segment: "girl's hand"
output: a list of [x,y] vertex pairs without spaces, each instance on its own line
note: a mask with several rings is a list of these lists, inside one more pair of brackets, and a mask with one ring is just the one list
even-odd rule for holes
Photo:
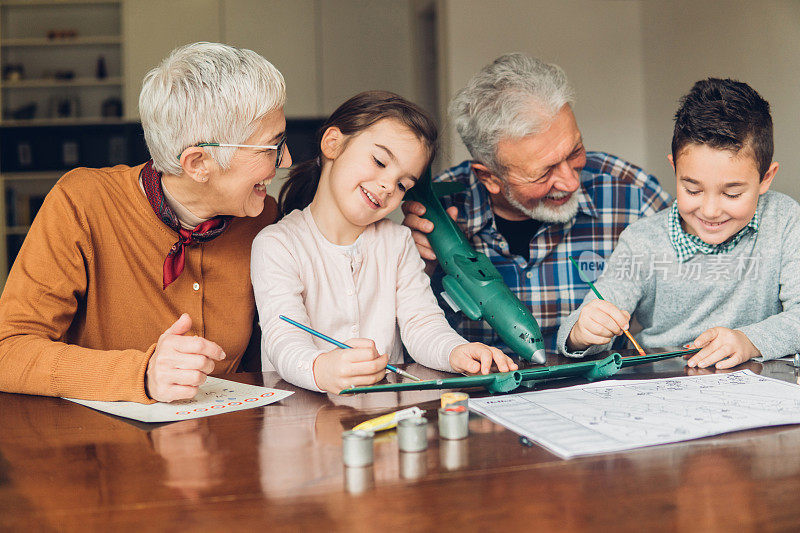
[[484,374],[489,374],[493,362],[496,363],[499,372],[506,372],[518,369],[518,365],[513,362],[514,361],[497,348],[487,346],[481,343],[470,343],[456,346],[452,351],[449,357],[450,366],[457,372],[475,374],[479,373]]
[[584,306],[580,313],[578,320],[571,330],[566,342],[567,348],[571,351],[582,351],[593,345],[602,345],[611,341],[629,327],[630,316],[628,312],[619,309],[608,301],[596,299],[591,301]]
[[369,339],[358,338],[345,341],[352,349],[335,349],[329,352],[321,354],[315,359],[313,366],[313,374],[317,386],[324,391],[338,393],[342,390],[348,388],[374,384],[385,377],[388,354],[379,355],[373,341]]
[[689,359],[687,366],[692,367],[706,368],[712,365],[719,369],[727,369],[747,361],[752,358],[760,356],[760,352],[743,332],[722,327],[715,327],[707,330],[697,337],[688,348],[703,348]]

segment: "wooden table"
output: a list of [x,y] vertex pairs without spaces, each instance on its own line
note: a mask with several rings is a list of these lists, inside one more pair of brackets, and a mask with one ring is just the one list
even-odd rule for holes
[[[341,458],[341,432],[364,420],[405,406],[420,405],[435,421],[439,390],[338,397],[297,390],[272,373],[225,376],[238,381],[297,391],[290,398],[266,407],[195,420],[159,425],[134,424],[61,399],[0,393],[0,530],[38,531],[137,530],[175,531],[338,530],[373,531],[431,530],[674,531],[771,531],[800,529],[800,426],[752,430],[689,442],[563,461],[542,448],[522,446],[514,433],[472,414],[469,438],[461,441],[440,441],[431,423],[429,450],[416,454],[399,454],[394,431],[376,436],[374,467],[345,470]],[[622,376],[638,378],[684,375],[683,361],[672,360],[623,370]],[[746,365],[755,372],[797,382],[798,374],[785,362]],[[410,371],[426,378],[439,373],[411,364]]]

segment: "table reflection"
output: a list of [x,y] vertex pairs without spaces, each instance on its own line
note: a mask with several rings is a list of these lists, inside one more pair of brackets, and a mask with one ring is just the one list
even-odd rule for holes
[[470,436],[464,439],[454,440],[439,439],[439,458],[441,467],[445,470],[450,471],[458,470],[466,467],[469,461],[468,446]]
[[223,461],[224,455],[219,448],[216,437],[209,429],[209,419],[203,418],[173,423],[154,429],[150,434],[154,450],[164,460],[164,485],[177,490],[184,497],[196,501],[204,494],[209,492],[222,481],[224,468]]
[[752,495],[757,489],[747,471],[746,460],[741,451],[730,449],[709,449],[696,453],[689,454],[681,466],[680,473],[681,482],[676,491],[677,531],[735,531],[740,532],[757,531],[756,524],[749,520],[756,516]]
[[414,480],[426,476],[428,469],[428,449],[417,452],[399,452],[399,469],[400,477],[407,480]]
[[344,467],[345,490],[349,493],[354,495],[358,495],[373,489],[375,485],[375,477],[373,464],[365,467]]

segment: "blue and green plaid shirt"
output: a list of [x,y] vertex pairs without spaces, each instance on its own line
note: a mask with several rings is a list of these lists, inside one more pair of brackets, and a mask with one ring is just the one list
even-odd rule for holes
[[[575,193],[579,201],[578,213],[574,219],[564,224],[543,223],[530,242],[530,260],[511,254],[505,238],[498,232],[490,206],[489,195],[471,171],[471,161],[466,161],[436,177],[433,181],[456,181],[464,184],[467,190],[440,199],[445,208],[455,205],[458,209],[458,224],[474,248],[489,257],[509,287],[532,312],[541,327],[546,349],[550,352],[556,352],[556,333],[561,320],[579,306],[588,290],[569,261],[569,256],[574,256],[590,279],[596,279],[616,244],[619,235],[626,226],[640,218],[656,213],[667,206],[671,199],[655,178],[637,167],[609,154],[589,151],[586,165],[581,174],[581,186]],[[485,321],[471,321],[459,313],[449,313],[449,306],[440,299],[440,303],[454,328],[468,340],[493,345],[508,351],[494,331]],[[431,282],[438,298],[442,289],[443,270],[438,266]]]

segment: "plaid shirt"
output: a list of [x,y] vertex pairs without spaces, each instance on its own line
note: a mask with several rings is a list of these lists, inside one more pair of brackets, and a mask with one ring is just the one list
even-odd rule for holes
[[[468,160],[436,177],[433,181],[456,181],[464,184],[467,190],[440,199],[445,208],[455,205],[458,209],[458,224],[475,250],[487,255],[510,288],[531,311],[541,327],[546,350],[556,352],[556,333],[561,320],[581,304],[589,286],[582,282],[569,261],[569,255],[593,263],[598,275],[617,242],[619,235],[625,227],[641,217],[653,214],[666,207],[672,199],[661,187],[655,177],[647,174],[641,169],[614,156],[599,152],[588,152],[586,165],[581,174],[581,185],[574,194],[579,198],[579,208],[575,218],[565,224],[543,223],[530,242],[530,260],[511,254],[506,239],[497,231],[488,193],[473,174]],[[494,331],[485,321],[471,321],[462,314],[446,311],[452,326],[468,340],[492,345],[508,351]],[[431,282],[437,297],[442,290],[443,270],[438,266]],[[449,306],[440,299],[442,309],[449,310]]]
[[751,221],[732,237],[725,242],[716,245],[707,243],[698,237],[688,233],[681,227],[677,202],[674,202],[669,213],[668,222],[669,237],[676,252],[679,262],[683,263],[699,252],[708,255],[714,255],[731,251],[738,243],[742,237],[750,232],[757,232],[759,218],[757,209]]

